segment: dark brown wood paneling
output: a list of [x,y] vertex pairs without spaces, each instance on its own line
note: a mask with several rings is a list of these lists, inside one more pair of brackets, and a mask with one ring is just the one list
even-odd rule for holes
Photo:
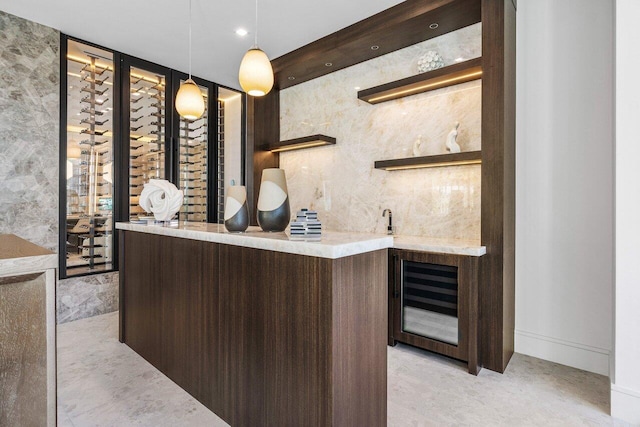
[[222,354],[224,385],[227,395],[224,399],[224,418],[232,425],[244,426],[259,425],[264,421],[264,403],[265,361],[263,356],[265,351],[264,322],[265,310],[269,308],[269,302],[266,298],[266,285],[258,279],[263,270],[270,267],[259,263],[251,251],[246,252],[245,248],[224,245],[220,246],[220,265],[225,267],[220,269],[219,281],[221,305],[221,319],[223,330],[221,337],[223,344]]
[[505,51],[505,75],[504,80],[505,100],[505,120],[504,124],[505,146],[505,177],[504,238],[503,242],[504,246],[503,269],[505,280],[503,288],[503,372],[514,352],[515,343],[515,236],[516,164],[516,45],[516,3],[506,4],[505,6],[504,29]]
[[385,343],[387,339],[387,296],[388,258],[386,249],[345,258],[338,259],[333,262],[332,298],[333,312],[333,326],[332,337],[333,349],[331,357],[333,376],[333,416],[331,426],[386,426],[387,416],[387,352]]
[[[464,27],[480,21],[480,0],[408,0],[377,14],[284,55],[272,61],[276,78],[276,85],[280,90],[330,73],[420,42]],[[434,22],[439,26],[433,30],[428,27]],[[379,47],[376,51],[370,48],[374,45]],[[327,68],[326,64],[331,62],[332,66]],[[295,77],[294,81],[288,78]]]
[[262,172],[266,168],[279,168],[279,154],[264,150],[264,147],[272,145],[278,142],[280,138],[280,124],[279,117],[280,111],[279,92],[275,87],[270,93],[263,97],[247,97],[248,111],[247,129],[248,135],[248,143],[247,158],[252,159],[253,163],[247,173],[247,188],[251,225],[257,225],[257,202]]
[[482,58],[476,58],[467,61],[455,64],[402,79],[359,91],[358,98],[371,104],[375,104],[389,101],[426,92],[460,84],[470,81],[481,79],[482,70],[481,68]]
[[265,388],[266,406],[265,417],[272,425],[291,426],[330,426],[331,412],[330,396],[335,388],[331,375],[331,350],[333,346],[331,339],[332,324],[331,320],[332,300],[332,261],[327,259],[261,251],[261,265],[270,265],[262,279],[263,286],[267,284],[267,299],[270,309],[265,312]]
[[515,114],[515,9],[511,0],[482,0],[483,35],[482,39],[483,61],[482,110],[482,175],[481,240],[488,250],[481,263],[481,277],[479,293],[480,303],[480,336],[481,362],[484,367],[500,372],[504,371],[513,352],[515,269]]
[[284,151],[315,147],[315,146],[332,145],[336,145],[336,138],[320,134],[313,135],[307,136],[277,142],[277,143],[261,147],[265,150],[274,151]]
[[119,304],[119,341],[123,344],[125,341],[125,277],[123,273],[125,270],[125,257],[124,259],[125,247],[124,240],[127,233],[118,230],[118,252],[123,255],[119,260],[119,293],[118,306]]
[[388,309],[387,313],[388,333],[388,346],[395,346],[397,343],[394,337],[394,325],[393,320],[395,317],[395,300],[398,296],[396,290],[396,261],[397,255],[393,249],[388,249]]
[[228,423],[235,426],[273,425],[292,426],[360,425],[384,425],[386,421],[386,292],[387,264],[386,250],[335,260],[131,232],[123,232],[123,271],[125,342]]
[[216,253],[217,245],[198,241],[160,236],[156,238],[163,242],[160,263],[162,277],[156,285],[161,285],[162,297],[162,371],[177,384],[199,400],[202,400],[203,362],[205,325],[203,317],[207,310],[217,311],[217,301],[214,301],[213,308],[209,303],[205,306],[203,298],[203,286],[206,273],[214,275],[217,271],[217,258],[216,265],[205,264],[204,260],[209,258],[209,252]]
[[203,342],[202,367],[201,402],[228,423],[229,415],[225,402],[229,397],[227,391],[231,389],[231,382],[234,378],[231,374],[232,367],[230,362],[228,349],[226,345],[229,341],[230,320],[224,315],[223,308],[229,304],[228,295],[219,285],[220,267],[220,245],[210,243],[204,245],[204,253],[201,268],[197,268],[203,276],[202,299]]
[[468,152],[453,153],[427,156],[414,157],[388,160],[374,161],[374,167],[378,169],[391,170],[406,169],[450,166],[457,165],[480,164],[482,156],[481,151],[470,151]]
[[157,368],[162,370],[162,275],[161,266],[158,261],[162,259],[164,240],[159,236],[139,233],[121,232],[121,239],[124,248],[120,273],[121,278],[124,318],[124,339],[126,344]]

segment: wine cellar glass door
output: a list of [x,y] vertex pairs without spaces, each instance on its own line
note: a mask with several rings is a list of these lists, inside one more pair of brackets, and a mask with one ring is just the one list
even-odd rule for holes
[[71,39],[64,39],[66,55],[63,65],[66,81],[63,91],[62,109],[66,115],[66,128],[62,132],[62,140],[66,142],[66,148],[61,157],[66,172],[61,181],[61,197],[67,202],[63,208],[65,217],[61,224],[67,230],[61,243],[61,253],[66,253],[66,257],[61,261],[61,278],[113,270],[114,238],[113,234],[114,154],[114,106],[117,102],[114,98],[116,81],[113,52]]
[[170,72],[165,68],[133,58],[126,58],[123,79],[123,108],[125,119],[123,134],[128,136],[125,141],[128,145],[123,162],[127,167],[128,196],[126,202],[128,212],[122,216],[133,221],[147,218],[148,214],[139,206],[139,199],[144,185],[151,179],[172,179],[171,152],[171,139],[168,134],[167,124],[171,119],[171,109],[166,108],[171,104],[171,91]]
[[[205,102],[205,111],[199,119],[191,120],[182,117],[174,110],[174,139],[178,141],[177,153],[174,165],[177,175],[176,185],[183,191],[184,197],[183,204],[179,212],[179,221],[202,222],[215,222],[209,215],[208,201],[213,200],[210,195],[215,194],[215,183],[211,181],[215,174],[215,166],[212,166],[211,153],[215,153],[215,149],[211,149],[213,137],[216,133],[216,110],[211,108],[216,97],[215,90],[213,83],[192,77],[200,89]],[[178,90],[180,85],[186,81],[189,76],[175,71],[173,75],[174,95]]]

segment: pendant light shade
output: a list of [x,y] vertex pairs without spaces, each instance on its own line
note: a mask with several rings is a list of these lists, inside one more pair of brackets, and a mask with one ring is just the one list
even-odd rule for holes
[[180,116],[188,120],[195,120],[201,117],[205,110],[205,103],[200,89],[192,79],[189,79],[182,83],[176,95],[175,102],[175,106]]
[[197,85],[191,78],[191,47],[192,45],[191,0],[189,0],[189,77],[186,81],[182,83],[176,95],[175,102],[175,107],[180,116],[191,121],[199,119],[203,114],[205,110],[205,106],[204,99],[199,87]]
[[270,62],[266,54],[258,48],[251,48],[244,56],[241,63],[239,71],[239,81],[243,90],[252,96],[264,96],[272,89],[274,82],[273,70]]
[[266,95],[272,89],[274,82],[273,68],[267,56],[262,50],[258,48],[258,0],[256,0],[255,13],[255,33],[254,45],[244,56],[241,62],[239,72],[239,81],[242,88],[245,92],[252,96],[258,97]]

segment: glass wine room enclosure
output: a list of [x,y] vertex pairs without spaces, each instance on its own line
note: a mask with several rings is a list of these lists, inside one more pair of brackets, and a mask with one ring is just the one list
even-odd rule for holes
[[185,192],[183,205],[177,217],[180,221],[223,222],[225,190],[233,180],[237,185],[245,183],[245,93],[194,77],[205,99],[206,110],[201,118],[191,121],[180,117],[174,107],[175,94],[187,74],[62,35],[61,119],[60,236],[60,256],[60,278],[111,271],[117,268],[117,237],[114,233],[114,222],[144,219],[148,216],[139,206],[139,197],[143,187],[151,179],[167,179]]

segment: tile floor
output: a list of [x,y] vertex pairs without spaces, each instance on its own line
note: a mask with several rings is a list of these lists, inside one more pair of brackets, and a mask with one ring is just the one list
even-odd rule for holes
[[[477,378],[468,374],[462,363],[402,345],[392,348],[388,347],[388,426],[451,426],[456,425],[503,426],[627,426],[607,416],[609,409],[609,381],[605,377],[525,356],[516,354],[504,375],[483,369]],[[117,312],[59,325],[58,330],[58,426],[225,426],[225,423],[117,339]]]

